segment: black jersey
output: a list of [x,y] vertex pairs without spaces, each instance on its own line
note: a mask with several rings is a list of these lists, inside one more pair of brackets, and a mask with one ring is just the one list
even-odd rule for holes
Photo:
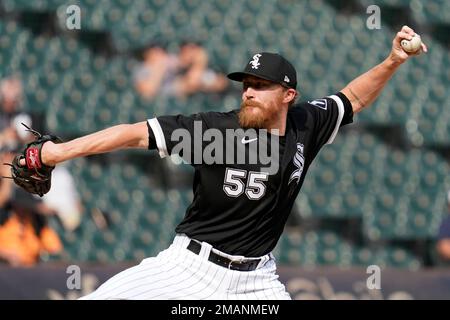
[[[297,104],[288,111],[285,137],[280,137],[277,157],[278,171],[268,173],[267,166],[260,162],[230,163],[216,163],[194,162],[195,173],[193,185],[194,196],[191,205],[187,209],[185,217],[176,228],[176,233],[184,233],[192,238],[209,243],[218,249],[229,254],[256,257],[264,255],[273,250],[282,233],[288,217],[305,178],[308,168],[322,146],[333,141],[340,126],[351,123],[353,116],[351,104],[344,94],[339,93],[327,97]],[[183,158],[193,158],[207,148],[207,142],[203,141],[194,145],[197,140],[202,138],[195,132],[195,126],[200,124],[202,132],[211,128],[224,134],[227,129],[240,129],[238,118],[238,109],[230,112],[210,112],[191,115],[161,116],[148,120],[149,134],[149,145],[151,149],[157,148],[162,157],[175,153],[179,141],[174,141],[173,134],[177,129],[183,129],[194,137],[190,154],[182,154]],[[242,143],[252,153],[251,147],[258,139],[243,138],[234,139],[231,143],[235,151]],[[264,141],[269,146],[271,138]]]

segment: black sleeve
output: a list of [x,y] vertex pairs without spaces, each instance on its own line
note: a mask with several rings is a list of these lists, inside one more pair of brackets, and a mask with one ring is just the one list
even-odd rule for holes
[[157,148],[155,136],[154,137],[153,131],[150,126],[149,121],[147,121],[147,126],[149,138],[148,136],[148,149],[151,150],[155,150]]
[[353,112],[351,104],[347,97],[342,93],[340,92],[320,99],[316,99],[303,104],[312,119],[313,123],[312,127],[314,131],[313,135],[315,138],[315,146],[320,149],[325,144],[331,144],[334,140],[340,127],[353,122]]
[[[203,131],[209,128],[205,114],[200,113],[187,116],[182,115],[166,116],[162,116],[150,119],[147,122],[149,134],[149,149],[157,149],[162,158],[176,153],[183,157],[183,159],[189,163],[192,163],[193,158],[191,157],[195,154],[201,154],[203,147],[202,137]],[[184,147],[190,146],[188,154],[183,154],[179,152],[180,147]],[[182,148],[182,150],[187,150],[187,148]],[[173,150],[175,146],[177,150]]]

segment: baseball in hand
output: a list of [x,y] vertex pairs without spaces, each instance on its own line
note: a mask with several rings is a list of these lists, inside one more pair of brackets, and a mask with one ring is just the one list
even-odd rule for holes
[[420,49],[421,47],[421,39],[420,35],[416,34],[411,38],[413,39],[409,40],[405,39],[401,40],[401,45],[404,50],[409,53],[413,53]]

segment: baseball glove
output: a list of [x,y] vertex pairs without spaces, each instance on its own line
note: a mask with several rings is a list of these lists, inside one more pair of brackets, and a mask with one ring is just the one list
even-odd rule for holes
[[[22,154],[17,155],[13,160],[12,164],[10,164],[12,177],[11,177],[17,185],[21,187],[30,193],[37,194],[41,197],[49,191],[51,187],[51,176],[52,170],[56,167],[52,166],[48,166],[42,163],[41,158],[41,150],[44,143],[50,141],[57,143],[62,142],[61,139],[53,135],[43,135],[22,123],[27,129],[27,130],[35,135],[36,139],[26,146]],[[26,165],[22,166],[19,161],[25,158]]]

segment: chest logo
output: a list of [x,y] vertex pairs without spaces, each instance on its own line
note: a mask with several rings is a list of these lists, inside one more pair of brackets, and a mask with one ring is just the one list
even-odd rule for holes
[[243,143],[241,144],[246,144],[257,140],[257,138],[250,139],[246,139],[246,137],[243,137],[241,141]]
[[297,143],[297,149],[296,153],[293,158],[293,163],[297,169],[294,170],[290,176],[288,184],[290,184],[293,180],[297,180],[297,184],[298,184],[303,171],[305,160],[303,153],[304,153],[304,145],[300,143]]

